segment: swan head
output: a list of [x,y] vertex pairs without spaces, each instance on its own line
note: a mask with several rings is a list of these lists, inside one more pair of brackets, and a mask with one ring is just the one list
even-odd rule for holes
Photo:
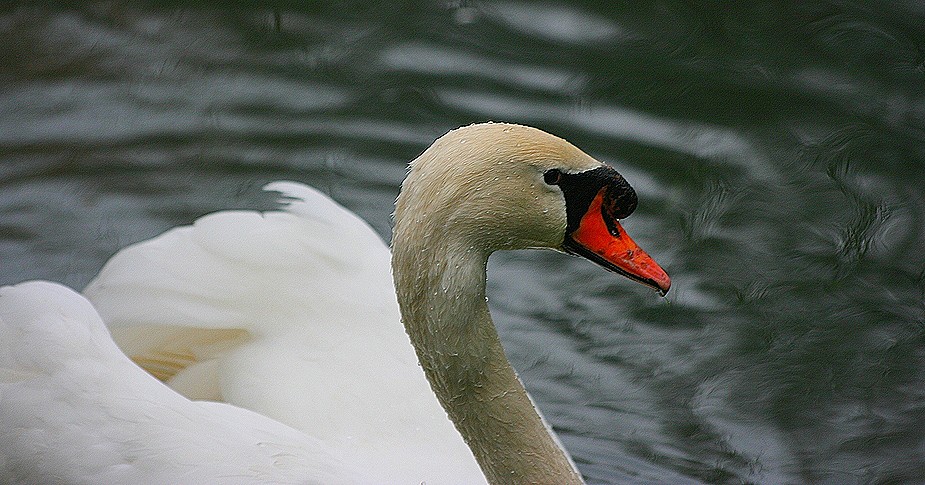
[[440,138],[411,163],[396,204],[394,241],[416,240],[420,246],[437,239],[460,250],[490,252],[503,249],[548,248],[584,257],[610,270],[665,293],[670,287],[670,277],[624,231],[619,221],[633,212],[637,204],[636,192],[615,169],[596,160],[565,140],[532,127],[502,123],[480,123],[453,130]]

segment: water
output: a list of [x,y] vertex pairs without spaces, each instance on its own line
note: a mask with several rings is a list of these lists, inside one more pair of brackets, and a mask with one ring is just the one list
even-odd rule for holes
[[528,123],[565,137],[599,159],[617,166],[640,194],[639,208],[624,227],[674,278],[668,299],[578,259],[541,251],[494,255],[489,268],[490,302],[511,360],[590,483],[904,483],[925,481],[925,24],[925,9],[920,2],[812,2],[690,5],[686,2],[662,2],[649,6],[584,3],[457,2],[391,5],[228,2],[167,5],[151,2],[68,8],[6,4],[0,17],[0,284],[42,277],[82,288],[114,251],[208,212],[228,208],[270,208],[273,200],[258,190],[267,181],[289,178],[315,185],[361,215],[387,238],[391,208],[407,163],[447,129],[481,120]]

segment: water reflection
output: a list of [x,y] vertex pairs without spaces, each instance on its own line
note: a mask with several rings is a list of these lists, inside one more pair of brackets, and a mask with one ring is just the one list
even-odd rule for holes
[[917,2],[760,4],[694,6],[681,2],[635,5],[497,2],[380,6],[365,4],[282,4],[273,9],[243,2],[162,6],[142,4],[65,7],[4,6],[0,15],[0,77],[0,283],[48,277],[80,288],[116,249],[218,209],[271,206],[258,187],[273,179],[303,180],[331,194],[388,236],[391,208],[406,163],[449,128],[487,119],[529,123],[557,133],[619,168],[642,196],[639,209],[625,227],[671,274],[675,285],[666,301],[581,261],[550,253],[499,253],[489,267],[491,304],[512,361],[591,483],[790,482],[854,483],[920,481],[924,475],[925,405],[925,196],[925,124],[924,11]]

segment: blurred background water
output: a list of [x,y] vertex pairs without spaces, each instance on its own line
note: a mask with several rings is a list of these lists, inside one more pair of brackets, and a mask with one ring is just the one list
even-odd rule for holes
[[490,302],[510,358],[590,483],[925,483],[925,4],[918,1],[866,2],[515,2],[109,2],[82,6],[4,2],[0,16],[0,284],[42,277],[82,288],[116,250],[221,208],[272,208],[273,198],[259,190],[268,180],[291,179],[313,184],[365,218],[387,239],[392,207],[406,164],[440,135],[457,126],[487,120],[527,123],[562,136],[623,173],[640,194],[639,208],[624,226],[666,269],[675,283],[667,299],[578,259],[548,252],[514,252],[494,255],[489,268]]

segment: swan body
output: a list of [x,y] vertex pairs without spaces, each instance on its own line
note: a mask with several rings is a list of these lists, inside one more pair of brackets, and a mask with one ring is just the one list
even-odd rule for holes
[[0,289],[0,457],[0,482],[10,484],[177,484],[181,483],[292,484],[372,483],[369,478],[347,467],[319,441],[259,414],[223,403],[191,401],[173,391],[135,365],[116,347],[98,314],[84,298],[67,288],[50,282],[29,282]]
[[[531,401],[504,354],[485,301],[486,261],[498,249],[547,248],[574,253],[665,293],[671,283],[666,274],[623,231],[617,220],[633,212],[637,196],[618,173],[561,139],[530,127],[486,122],[448,132],[412,162],[396,205],[391,264],[388,249],[364,222],[311,188],[289,182],[270,184],[267,189],[281,192],[289,203],[283,210],[264,213],[234,211],[217,213],[117,253],[84,291],[126,355],[187,397],[225,401],[279,421],[274,429],[298,428],[313,442],[321,443],[335,470],[361,471],[379,483],[582,483],[580,474]],[[121,447],[124,436],[93,438]],[[169,391],[134,390],[140,397]],[[19,409],[28,418],[25,401]],[[158,387],[152,378],[143,385]]]

